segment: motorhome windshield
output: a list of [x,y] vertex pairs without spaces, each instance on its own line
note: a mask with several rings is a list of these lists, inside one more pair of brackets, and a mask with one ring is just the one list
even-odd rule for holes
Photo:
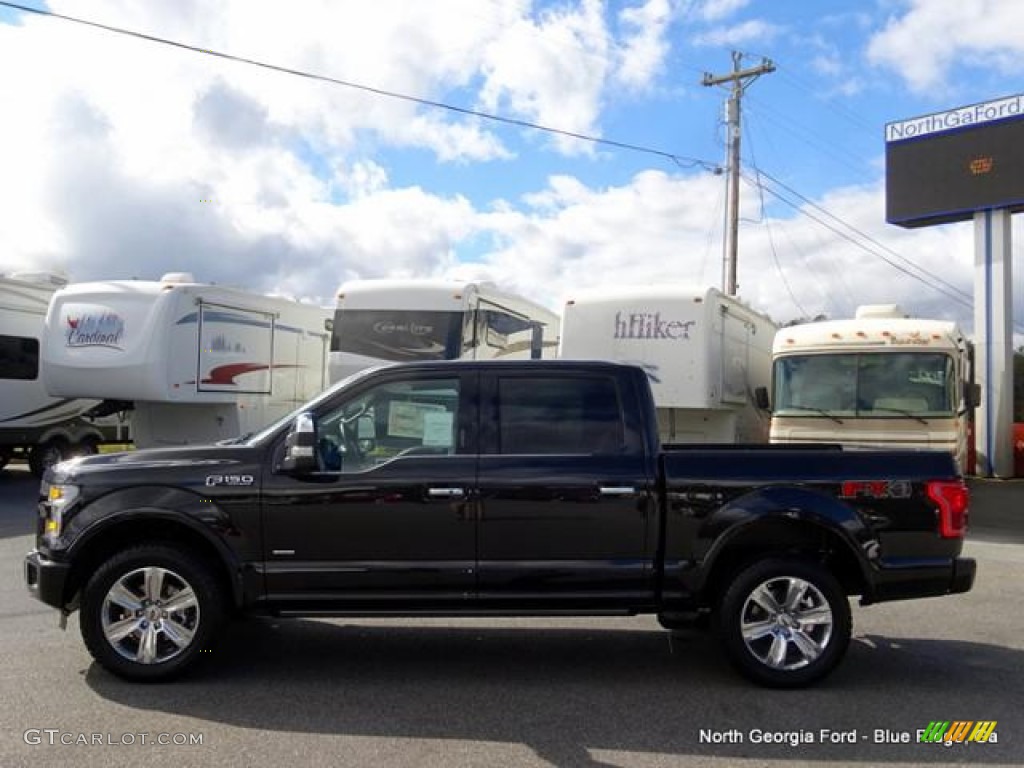
[[948,417],[954,414],[957,406],[954,361],[949,355],[938,353],[838,353],[787,356],[776,360],[774,371],[774,415],[789,417],[829,417],[906,418]]
[[367,310],[338,308],[335,315],[331,351],[355,354],[382,360],[393,361],[435,360],[458,358],[461,346],[464,313],[455,311],[393,310]]

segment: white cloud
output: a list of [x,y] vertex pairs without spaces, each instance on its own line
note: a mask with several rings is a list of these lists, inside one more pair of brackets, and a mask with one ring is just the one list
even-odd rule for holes
[[[723,179],[707,173],[683,178],[649,170],[618,187],[593,189],[572,178],[553,177],[546,188],[522,201],[526,207],[477,214],[477,229],[494,233],[498,243],[475,273],[518,289],[557,308],[565,298],[586,287],[670,282],[720,286]],[[886,258],[916,275],[920,272],[885,249],[884,243],[970,296],[973,271],[973,232],[969,224],[908,231],[884,224],[884,189],[878,185],[839,190],[816,202],[824,209],[834,212],[863,235],[846,232],[854,243],[806,216],[794,214],[762,220],[758,198],[751,189],[743,189],[739,269],[740,296],[781,321],[824,313],[834,317],[850,316],[860,304],[897,302],[916,315],[951,318],[971,327],[971,309],[886,263]],[[806,211],[821,220],[820,209]]]
[[733,47],[754,44],[763,48],[782,32],[781,26],[759,19],[753,19],[730,26],[715,27],[701,33],[694,38],[694,44],[698,45],[724,47]]
[[353,146],[362,131],[371,131],[380,141],[397,146],[430,148],[442,159],[490,159],[509,155],[493,133],[495,126],[451,113],[428,113],[413,101],[386,97],[381,91],[473,107],[475,86],[484,84],[479,101],[484,107],[579,132],[596,132],[602,92],[606,84],[611,43],[601,0],[586,0],[577,8],[546,12],[534,19],[528,3],[510,2],[483,5],[473,0],[447,0],[413,4],[398,0],[353,5],[311,0],[287,13],[269,0],[230,0],[204,5],[142,6],[117,0],[92,0],[87,4],[57,0],[53,9],[280,66],[315,73],[371,88],[377,92],[296,78],[290,75],[44,19],[29,18],[21,32],[50,46],[59,39],[61,49],[80,63],[76,74],[66,73],[76,89],[85,89],[125,136],[175,144],[187,127],[179,124],[190,115],[186,106],[215,85],[227,83],[236,103],[247,101],[271,123],[338,148]]
[[[603,6],[600,0],[582,0],[578,7],[547,11],[537,20],[522,18],[507,27],[487,46],[483,61],[484,83],[480,96],[480,104],[486,111],[511,112],[528,120],[575,133],[596,134],[602,91],[609,69],[609,34],[602,15]],[[590,149],[570,139],[559,138],[555,142],[566,152]]]
[[700,6],[699,13],[701,18],[708,22],[716,22],[734,14],[749,5],[750,0],[706,0]]
[[1017,0],[908,0],[906,13],[891,17],[882,30],[869,42],[867,50],[869,60],[878,65],[893,69],[916,91],[945,88],[951,68],[966,65],[990,68],[1011,78],[1017,78],[1024,63],[1024,37],[1020,34],[1024,25],[1024,5]]
[[[389,190],[387,166],[369,159],[381,147],[426,148],[442,163],[511,158],[489,123],[396,100],[27,14],[17,26],[0,24],[0,68],[19,76],[0,79],[5,118],[0,124],[0,203],[0,270],[41,265],[66,266],[77,279],[155,274],[180,267],[226,283],[225,270],[266,283],[275,273],[303,274],[265,268],[275,249],[282,260],[309,258],[367,274],[432,269],[451,257],[453,244],[466,234],[468,203],[457,197],[440,197],[417,188]],[[458,88],[469,105],[478,86],[514,113],[575,130],[596,131],[611,44],[601,1],[589,0],[578,8],[532,16],[529,2],[481,4],[473,0],[443,0],[425,5],[389,0],[357,5],[309,0],[295,13],[263,0],[142,4],[119,0],[53,1],[53,10],[397,92],[439,98]],[[537,66],[522,73],[518,64],[532,59]]]
[[460,275],[472,272],[523,292],[557,309],[565,297],[580,289],[595,286],[673,280],[681,282],[707,282],[708,274],[717,275],[718,255],[708,238],[709,226],[716,232],[720,229],[721,215],[710,221],[708,201],[722,197],[721,179],[708,174],[683,179],[656,170],[638,173],[628,184],[596,190],[571,177],[551,177],[547,188],[522,200],[520,208],[502,207],[475,215],[476,231],[490,234],[496,245],[481,263],[461,266]]
[[[504,187],[486,188],[487,175],[515,171],[510,140],[485,123],[419,109],[409,104],[31,17],[20,28],[0,24],[0,70],[18,75],[0,79],[0,168],[0,269],[64,266],[75,279],[155,277],[166,271],[192,271],[201,279],[330,300],[338,283],[351,276],[466,274],[477,271],[557,307],[561,298],[581,287],[670,280],[716,286],[720,281],[723,179],[706,173],[637,172],[602,187],[552,165],[547,182],[519,181],[517,199],[503,199]],[[53,8],[394,90],[437,97],[456,93],[515,115],[580,132],[598,131],[609,84],[643,87],[662,67],[672,7],[661,0],[634,3],[619,20],[626,35],[613,39],[603,3],[591,0],[532,17],[529,4],[448,0],[419,4],[386,0],[357,6],[309,0],[300,14],[282,13],[280,5],[260,2],[141,4],[118,0],[94,0],[86,4],[55,1]],[[752,303],[784,320],[799,315],[789,289],[809,313],[848,311],[856,304],[912,296],[912,310],[941,315],[956,306],[804,217],[788,215],[765,226],[745,223],[741,230],[740,292]],[[884,225],[881,188],[841,190],[821,202],[855,226],[969,290],[972,243],[969,225],[906,231]],[[455,169],[487,159],[474,197],[434,190],[418,180],[398,185],[393,158],[381,150],[396,147],[425,153]],[[781,28],[751,20],[720,40],[770,37]],[[756,196],[744,189],[744,219],[759,219]],[[477,261],[459,261],[468,250]]]
[[627,8],[620,12],[620,18],[624,26],[634,31],[624,38],[619,55],[620,64],[616,69],[616,78],[627,85],[636,88],[646,88],[660,72],[670,46],[666,37],[672,18],[672,7],[669,0],[649,0],[643,5]]
[[335,169],[333,188],[343,193],[345,197],[353,199],[367,197],[378,192],[384,191],[388,186],[388,178],[387,171],[375,162],[366,160],[354,162],[350,168],[340,166]]

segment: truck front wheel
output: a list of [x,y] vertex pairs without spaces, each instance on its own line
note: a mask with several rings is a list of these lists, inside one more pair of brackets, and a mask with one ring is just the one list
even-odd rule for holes
[[781,688],[793,688],[808,685],[827,675],[841,660],[847,649],[852,632],[851,613],[847,597],[833,575],[817,563],[791,558],[772,558],[756,562],[738,573],[722,598],[719,615],[719,630],[731,662],[743,675],[762,685]]
[[220,584],[205,563],[166,545],[151,544],[119,552],[100,566],[89,580],[82,594],[80,628],[87,648],[98,663],[121,678],[137,681],[156,681],[169,679],[181,673],[204,651],[208,650],[224,616],[224,594]]

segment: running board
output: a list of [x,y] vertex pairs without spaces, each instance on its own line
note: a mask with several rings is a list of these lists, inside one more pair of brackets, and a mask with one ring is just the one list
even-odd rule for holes
[[352,610],[318,609],[294,610],[270,608],[267,612],[274,616],[302,618],[337,617],[360,618],[534,618],[557,617],[626,617],[638,615],[635,611],[622,609],[554,610],[474,610],[470,611],[462,610]]

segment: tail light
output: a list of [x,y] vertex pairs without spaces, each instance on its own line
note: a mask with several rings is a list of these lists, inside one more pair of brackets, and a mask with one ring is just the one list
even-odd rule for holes
[[927,496],[938,506],[938,517],[939,533],[942,538],[962,538],[966,533],[968,521],[969,493],[965,484],[961,481],[929,481],[926,487]]

